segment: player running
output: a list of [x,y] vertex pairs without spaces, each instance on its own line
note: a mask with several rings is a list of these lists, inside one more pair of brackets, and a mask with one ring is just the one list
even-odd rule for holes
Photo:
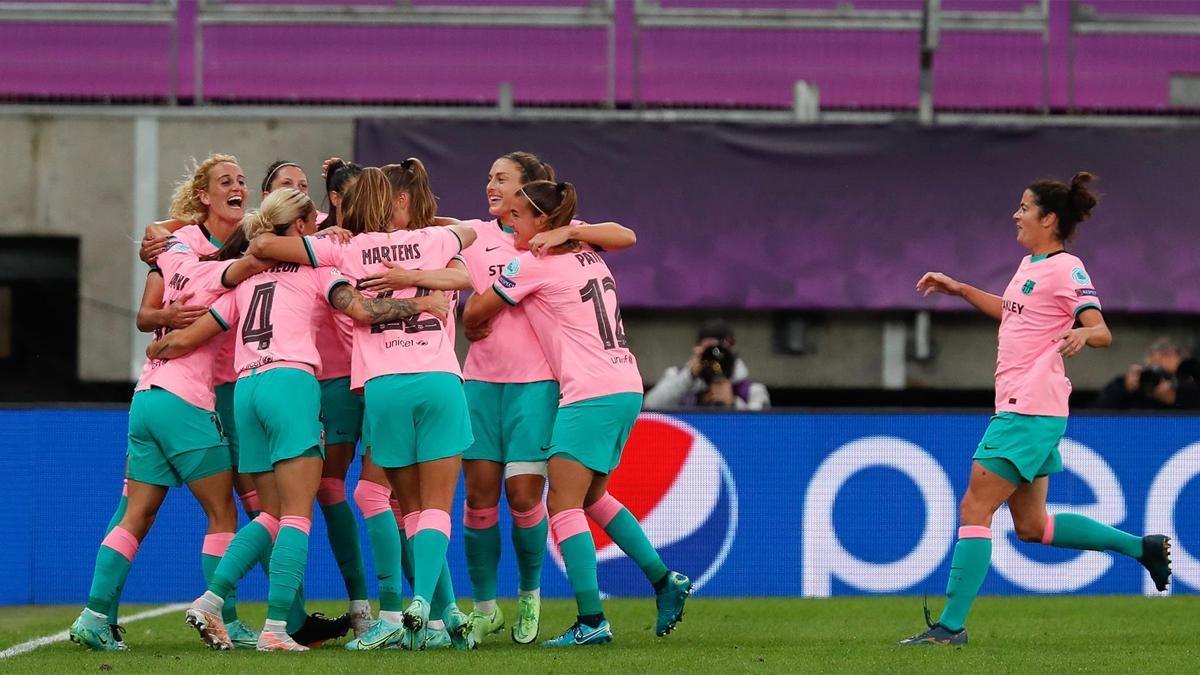
[[1016,213],[1017,241],[1032,254],[1024,258],[1002,296],[992,295],[938,272],[925,273],[915,287],[926,296],[934,292],[961,297],[988,316],[1000,322],[996,374],[996,412],[976,450],[968,488],[960,505],[960,523],[947,586],[947,604],[935,624],[925,608],[928,630],[899,644],[966,646],[966,618],[990,566],[992,516],[1003,503],[1008,503],[1018,538],[1061,548],[1118,552],[1139,561],[1148,570],[1159,592],[1165,590],[1171,574],[1168,537],[1161,535],[1135,536],[1080,515],[1067,513],[1049,514],[1045,506],[1049,475],[1063,470],[1058,446],[1066,429],[1071,386],[1062,362],[1088,347],[1107,348],[1113,340],[1102,315],[1099,296],[1081,260],[1064,249],[1081,222],[1087,219],[1098,200],[1089,187],[1093,175],[1077,172],[1069,185],[1047,179],[1033,183],[1023,193]]
[[[619,464],[622,450],[637,418],[642,399],[642,384],[635,357],[627,347],[612,275],[597,251],[576,241],[566,241],[536,256],[529,250],[511,260],[489,290],[469,299],[463,319],[468,329],[476,329],[511,306],[523,306],[538,343],[560,385],[561,399],[549,444],[549,524],[560,549],[577,600],[578,620],[560,636],[542,644],[548,646],[572,646],[608,643],[613,639],[610,625],[604,615],[598,587],[596,549],[584,512],[598,522],[644,571],[657,592],[656,635],[667,635],[681,618],[692,584],[686,576],[668,570],[633,516],[605,491],[610,474]],[[576,211],[576,191],[571,184],[536,180],[519,189],[505,218],[515,231],[516,247],[523,250],[538,233],[568,227]],[[514,348],[534,349],[533,344]]]
[[[148,532],[169,488],[186,484],[203,508],[209,524],[202,548],[202,567],[205,579],[209,579],[233,537],[238,522],[232,496],[232,478],[229,450],[214,406],[213,364],[220,354],[220,345],[214,343],[177,360],[148,359],[135,389],[130,414],[125,509],[110,526],[98,553],[88,604],[69,630],[70,640],[96,650],[125,650],[116,621],[116,609],[121,591],[140,543]],[[185,295],[197,302],[210,303],[248,276],[266,267],[253,256],[227,262],[201,262],[184,243],[174,239],[158,257],[158,266],[151,276],[169,279],[165,297],[169,303]]]
[[[351,387],[365,392],[365,415],[372,461],[384,469],[393,493],[419,495],[420,514],[409,531],[412,540],[414,571],[414,599],[400,616],[385,608],[370,630],[347,647],[378,648],[401,637],[403,628],[422,645],[436,585],[443,572],[451,527],[449,513],[464,449],[472,443],[468,414],[452,338],[441,319],[416,317],[373,327],[355,326]],[[414,269],[438,270],[476,239],[473,229],[459,225],[399,231],[393,228],[393,190],[385,174],[380,169],[366,168],[345,198],[346,228],[360,232],[345,246],[324,237],[308,237],[301,241],[267,235],[253,241],[250,251],[275,259],[338,268],[355,281],[387,270],[384,260]],[[451,602],[442,618],[456,648],[471,647],[469,619]],[[390,577],[399,579],[402,571],[399,555],[390,564]],[[396,294],[408,298],[419,298],[429,291],[412,288]]]
[[[314,374],[320,363],[313,336],[316,317],[325,310],[327,278],[341,279],[336,270],[317,271],[296,264],[278,263],[212,306],[210,314],[184,330],[171,333],[151,345],[147,352],[169,358],[185,353],[221,331],[236,327],[236,362],[239,378],[235,393],[235,410],[244,442],[240,471],[253,475],[264,511],[238,534],[214,574],[208,590],[188,611],[188,622],[197,628],[206,643],[221,650],[231,647],[220,618],[223,597],[252,566],[266,548],[271,550],[267,622],[257,644],[258,651],[303,651],[307,649],[287,633],[287,621],[304,578],[313,501],[318,488],[322,464],[319,385]],[[242,228],[221,251],[221,257],[235,256],[247,241],[272,232],[297,239],[315,230],[316,210],[307,195],[290,188],[280,188],[264,199],[262,211],[247,218]],[[443,298],[432,298],[423,303],[378,303],[395,306],[380,316],[374,316],[357,300],[345,306],[358,308],[357,320],[395,320]]]

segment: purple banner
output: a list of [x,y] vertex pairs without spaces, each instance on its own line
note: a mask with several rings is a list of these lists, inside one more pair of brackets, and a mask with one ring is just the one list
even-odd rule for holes
[[638,231],[637,247],[609,257],[625,306],[662,309],[707,308],[824,310],[963,309],[963,302],[948,298],[922,300],[912,288],[923,271],[940,270],[995,293],[1003,290],[1023,255],[1011,217],[1027,184],[1046,175],[1067,178],[1081,168],[1100,175],[1101,203],[1069,249],[1084,258],[1108,311],[1200,313],[1200,259],[1197,255],[1194,158],[1200,155],[1200,135],[1193,129],[1042,129],[1032,130],[811,127],[698,124],[360,120],[356,136],[356,160],[376,165],[416,155],[428,164],[443,213],[462,218],[487,217],[483,191],[487,169],[497,156],[519,148],[539,154],[580,190],[580,217],[589,221],[616,220]]

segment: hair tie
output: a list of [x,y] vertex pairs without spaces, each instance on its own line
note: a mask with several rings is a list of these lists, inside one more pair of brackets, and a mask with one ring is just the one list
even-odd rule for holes
[[566,183],[562,182],[558,182],[557,184],[556,182],[556,190],[560,192],[564,191],[566,186]]

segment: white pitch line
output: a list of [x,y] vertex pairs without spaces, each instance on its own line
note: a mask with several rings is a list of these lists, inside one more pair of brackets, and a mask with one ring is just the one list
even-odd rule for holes
[[[20,655],[50,644],[66,641],[70,638],[66,630],[50,635],[37,638],[0,651],[0,660]],[[187,609],[191,605],[187,603],[178,603],[164,606],[141,612],[122,618],[122,625],[133,623],[145,619],[152,618]]]

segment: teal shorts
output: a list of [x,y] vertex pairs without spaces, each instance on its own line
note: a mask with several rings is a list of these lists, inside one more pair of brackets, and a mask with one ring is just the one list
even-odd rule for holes
[[992,417],[986,431],[975,452],[974,459],[989,470],[1015,485],[1031,482],[1039,477],[1062,471],[1063,467],[1058,447],[1066,429],[1067,417],[1027,415],[1009,412],[1000,412]]
[[217,413],[193,405],[165,389],[152,388],[135,393],[130,406],[127,477],[138,482],[167,487],[176,487],[231,469],[227,443]]
[[219,384],[213,389],[216,396],[216,411],[220,419],[227,442],[232,466],[235,471],[239,468],[239,442],[234,411],[234,396],[236,382]]
[[455,374],[443,372],[383,375],[367,381],[365,385],[365,415],[374,464],[384,468],[398,468],[459,455],[473,443],[470,418],[461,380]]
[[320,412],[320,385],[312,374],[295,368],[279,367],[240,378],[235,389],[235,415],[241,439],[239,469],[240,473],[259,473],[272,471],[275,463],[298,457],[322,456]]
[[325,433],[325,444],[330,445],[351,443],[357,443],[362,431],[364,406],[362,395],[350,391],[350,377],[345,377],[320,381],[321,395],[321,420]]
[[579,401],[559,408],[554,424],[548,456],[564,455],[598,473],[609,474],[618,467],[624,446],[636,421],[642,405],[642,394],[632,393],[618,393]]
[[486,460],[499,463],[547,461],[546,453],[558,408],[559,384],[553,380],[528,383],[496,383],[468,380],[463,385],[470,412],[471,424],[475,442],[464,453],[464,460]]

